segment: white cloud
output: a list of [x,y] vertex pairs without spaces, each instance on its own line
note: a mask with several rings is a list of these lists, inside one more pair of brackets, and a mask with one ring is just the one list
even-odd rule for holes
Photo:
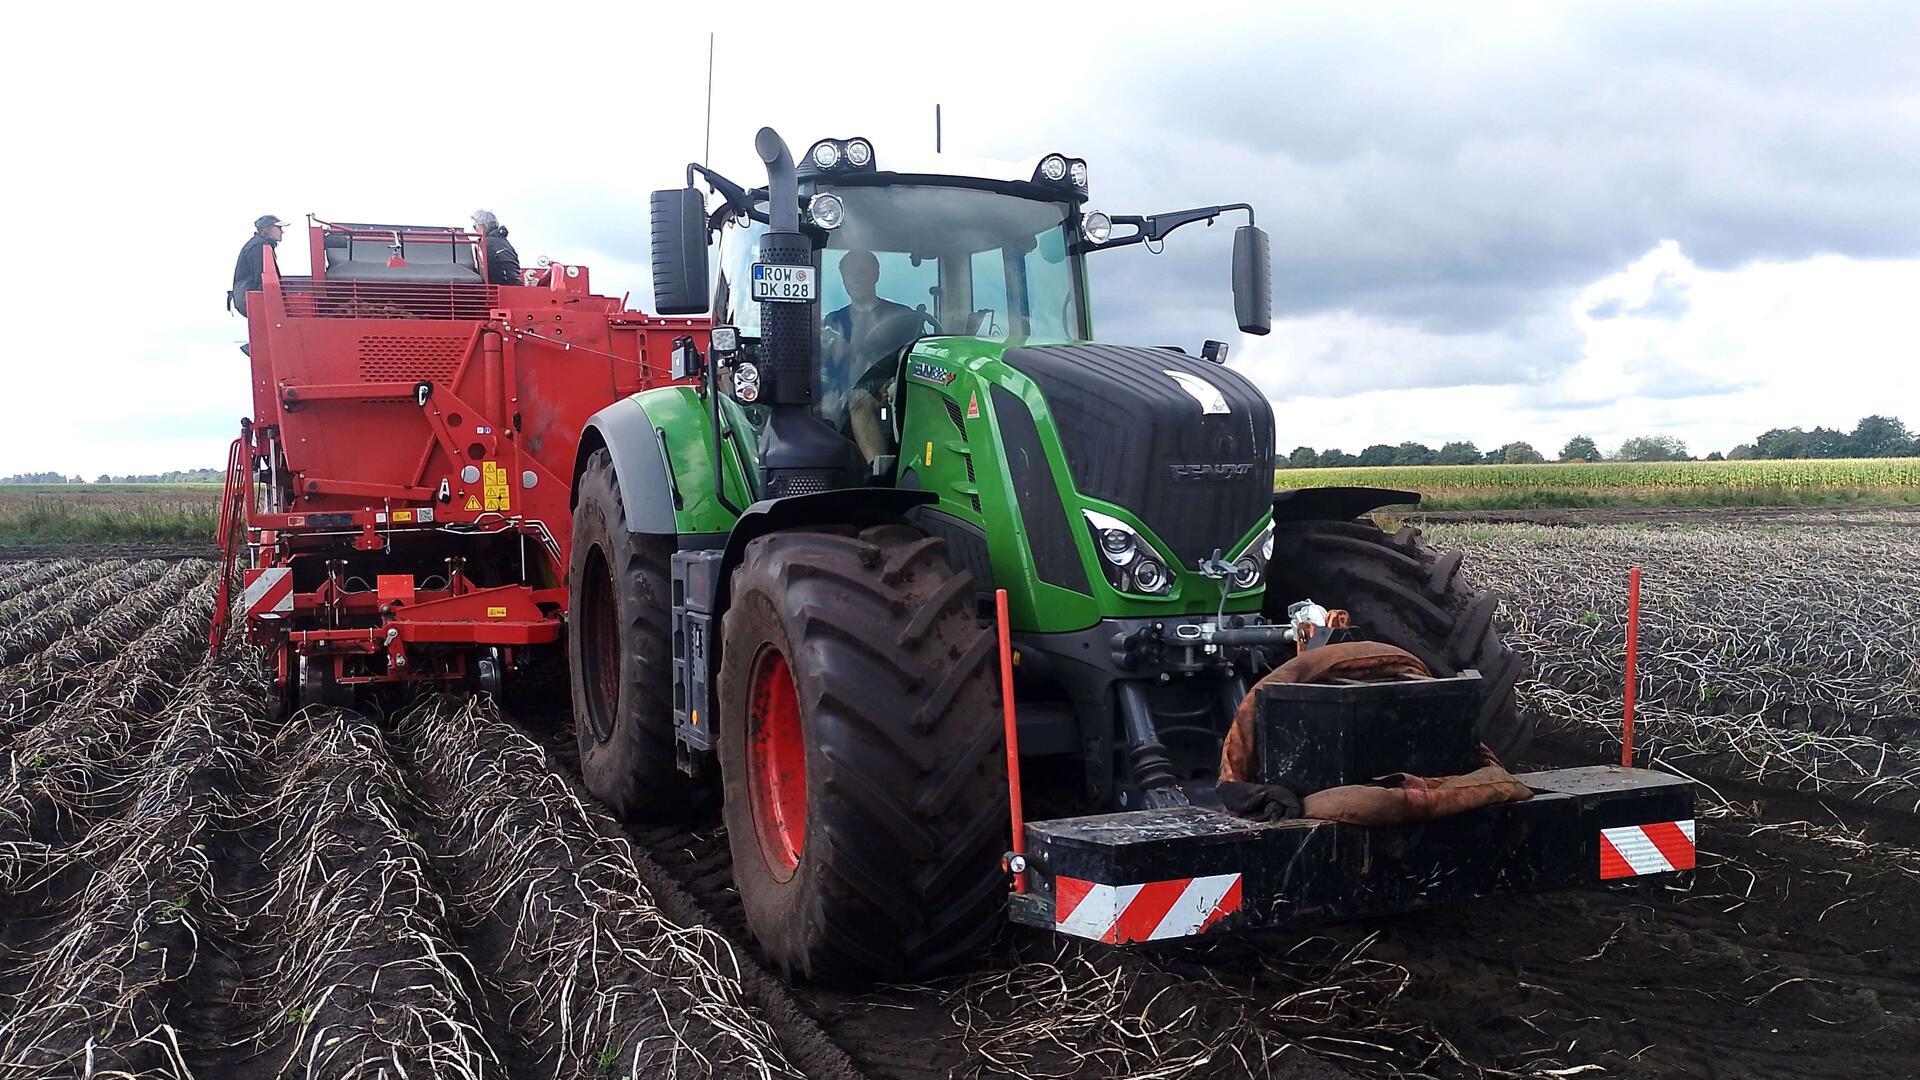
[[[1315,317],[1279,323],[1271,343],[1252,345],[1236,363],[1274,396],[1283,450],[1301,444],[1355,451],[1374,442],[1473,440],[1483,449],[1521,438],[1550,454],[1574,434],[1590,434],[1608,451],[1630,436],[1657,433],[1679,435],[1697,454],[1729,449],[1773,426],[1846,427],[1872,411],[1920,419],[1920,333],[1916,333],[1915,301],[1920,297],[1920,260],[1855,260],[1834,256],[1716,271],[1700,268],[1671,240],[1573,296],[1556,318],[1578,341],[1579,361],[1553,378],[1530,382],[1341,393],[1366,379],[1363,370],[1326,371],[1330,357],[1379,356],[1387,387],[1408,370],[1503,356],[1517,344],[1502,335],[1434,335],[1352,316]],[[1688,297],[1684,312],[1655,303],[1677,288]],[[1620,313],[1596,319],[1595,308]]]
[[[1248,198],[1274,233],[1285,319],[1270,340],[1241,340],[1229,330],[1224,236],[1183,231],[1160,261],[1118,252],[1098,276],[1102,327],[1153,344],[1221,336],[1278,400],[1284,445],[1529,438],[1545,450],[1583,430],[1606,444],[1655,429],[1720,449],[1774,424],[1842,424],[1876,409],[1920,423],[1913,387],[1916,263],[1803,257],[1817,251],[1918,255],[1911,187],[1917,93],[1896,7],[1778,12],[1779,34],[1739,7],[1674,12],[1600,4],[1455,12],[1256,8],[1135,38],[1040,20],[1032,8],[969,9],[970,32],[928,28],[899,7],[842,3],[827,11],[824,46],[792,27],[759,35],[722,29],[713,110],[713,164],[752,177],[751,132],[769,122],[800,144],[822,134],[867,134],[879,148],[929,145],[933,102],[945,103],[949,149],[1014,156],[1060,147],[1089,153],[1100,207],[1121,213]],[[10,13],[0,63],[8,250],[0,290],[10,301],[0,471],[151,471],[218,464],[248,401],[240,324],[220,310],[233,258],[255,214],[455,223],[477,205],[498,210],[527,261],[542,253],[592,265],[599,289],[644,303],[646,192],[673,184],[703,144],[706,28],[652,6],[581,3],[560,10],[476,5],[29,5]],[[1660,273],[1685,286],[1685,303],[1648,304]],[[1702,266],[1674,248],[1645,249],[1658,236],[1681,236]],[[297,234],[280,257],[296,273],[306,258]],[[1613,296],[1622,316],[1598,321],[1587,313]],[[1674,395],[1751,382],[1736,393]],[[932,48],[953,61],[913,67]],[[1801,261],[1749,264],[1769,252]]]

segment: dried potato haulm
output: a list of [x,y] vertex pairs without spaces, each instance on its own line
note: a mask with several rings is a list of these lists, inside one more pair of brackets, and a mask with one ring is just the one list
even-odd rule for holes
[[262,855],[273,876],[258,899],[257,934],[275,943],[277,963],[243,990],[250,1012],[270,1017],[258,1036],[261,1047],[285,1052],[277,1075],[323,1077],[422,1076],[474,1079],[504,1075],[483,1034],[469,988],[473,971],[450,939],[446,905],[429,880],[428,855],[401,821],[405,789],[378,726],[354,712],[314,708],[295,716],[273,742],[272,796],[257,808],[258,821],[273,834]]
[[[31,905],[16,916],[34,916],[49,928],[29,940],[8,975],[21,989],[6,1000],[9,1019],[0,1024],[0,1077],[56,1075],[186,1077],[193,1075],[178,1020],[194,1009],[198,971],[232,950],[238,919],[218,885],[211,851],[231,818],[261,744],[250,717],[260,690],[249,669],[228,664],[204,666],[167,704],[159,738],[142,761],[128,804],[117,815],[97,822],[73,845],[42,844]],[[0,880],[10,894],[21,882]]]
[[1537,710],[1548,724],[1617,754],[1628,568],[1643,567],[1637,748],[1672,765],[1807,790],[1838,790],[1857,798],[1915,808],[1920,802],[1920,529],[1892,526],[1748,528],[1600,526],[1574,529],[1510,525],[1432,526],[1431,530],[1470,548],[1478,579],[1504,592],[1512,642],[1531,653],[1536,680],[1521,685],[1522,705]]
[[512,1000],[515,1033],[539,1056],[542,1070],[568,1076],[602,1072],[633,1077],[781,1077],[798,1075],[781,1054],[778,1035],[744,1001],[738,962],[728,941],[708,928],[679,926],[658,910],[625,842],[601,835],[573,790],[551,771],[541,748],[500,718],[490,701],[430,698],[401,721],[397,731],[451,868],[449,887],[460,920],[505,942],[485,974]]

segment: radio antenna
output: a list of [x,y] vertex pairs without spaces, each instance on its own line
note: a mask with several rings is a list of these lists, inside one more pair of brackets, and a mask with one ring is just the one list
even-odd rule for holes
[[714,47],[715,33],[710,31],[709,36],[709,49],[707,81],[705,144],[703,150],[702,165],[710,165],[713,72],[714,64]]
[[935,124],[936,146],[936,154],[942,153],[942,136],[941,105],[936,102],[935,109]]

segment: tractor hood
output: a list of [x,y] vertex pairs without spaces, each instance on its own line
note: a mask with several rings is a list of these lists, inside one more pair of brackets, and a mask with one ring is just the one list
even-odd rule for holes
[[1044,397],[1077,493],[1130,509],[1189,568],[1237,538],[1269,510],[1274,482],[1274,425],[1270,402],[1247,378],[1221,365],[1169,349],[1092,344],[1022,345],[1006,349],[1001,363],[1029,379]]

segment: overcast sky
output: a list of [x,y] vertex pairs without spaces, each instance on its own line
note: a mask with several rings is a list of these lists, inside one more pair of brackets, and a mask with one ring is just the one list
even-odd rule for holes
[[[1229,228],[1189,227],[1155,257],[1138,246],[1094,258],[1096,326],[1104,340],[1189,346],[1215,336],[1276,402],[1280,445],[1358,450],[1371,442],[1528,439],[1550,454],[1575,433],[1612,448],[1629,435],[1670,432],[1704,455],[1777,425],[1848,426],[1866,412],[1895,413],[1920,428],[1920,62],[1920,7],[1910,3],[1473,5],[1464,11],[1368,4],[1362,16],[1315,7],[1101,9],[1043,25],[1031,6],[943,5],[938,18],[844,2],[792,8],[789,37],[720,30],[712,160],[744,180],[755,175],[751,133],[770,122],[799,147],[822,135],[869,135],[883,167],[890,147],[931,148],[933,103],[945,105],[947,150],[1016,159],[1055,148],[1090,159],[1094,206],[1125,214],[1245,199],[1274,238],[1276,332],[1262,340],[1235,333],[1228,284]],[[9,322],[0,471],[143,472],[217,465],[248,404],[241,322],[222,311],[234,255],[258,214],[457,224],[478,205],[497,210],[528,265],[542,254],[591,266],[598,289],[646,303],[646,195],[701,155],[707,26],[664,24],[638,4],[527,7],[279,6],[16,6],[0,49]],[[305,272],[305,236],[291,234],[279,257],[287,272]]]

